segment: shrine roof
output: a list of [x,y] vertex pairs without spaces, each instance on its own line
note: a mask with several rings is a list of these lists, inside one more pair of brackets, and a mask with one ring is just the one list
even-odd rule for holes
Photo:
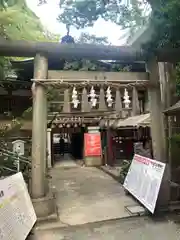
[[[126,118],[125,119],[119,118],[115,119],[105,120],[102,119],[100,123],[106,127],[108,126],[116,129],[119,128],[128,128],[149,127],[150,125],[150,113],[146,113],[148,114],[143,114]],[[108,122],[109,120],[109,124]]]
[[174,115],[179,112],[180,112],[180,101],[178,101],[178,102],[164,111],[165,114],[170,115]]

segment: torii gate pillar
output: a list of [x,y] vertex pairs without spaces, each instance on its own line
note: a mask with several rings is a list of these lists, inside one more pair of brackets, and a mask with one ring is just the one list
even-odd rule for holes
[[148,90],[149,100],[151,119],[151,131],[152,143],[154,159],[159,161],[162,162],[166,163],[166,168],[165,170],[157,203],[157,208],[165,208],[168,206],[170,199],[170,176],[169,165],[166,152],[166,145],[165,128],[163,111],[162,104],[161,95],[160,82],[159,67],[158,63],[155,58],[152,58],[147,64],[147,71],[149,72],[149,76],[150,86]]
[[[47,175],[47,101],[46,90],[44,86],[35,82],[34,82],[32,86],[33,104],[33,113],[32,136],[32,173],[31,192],[32,200],[35,210],[38,219],[42,219],[47,217],[55,212],[55,202],[53,196],[50,192],[48,188],[48,183],[46,175]],[[38,80],[39,79],[46,79],[48,71],[48,61],[46,57],[41,54],[37,54],[35,58],[34,69],[34,79]]]

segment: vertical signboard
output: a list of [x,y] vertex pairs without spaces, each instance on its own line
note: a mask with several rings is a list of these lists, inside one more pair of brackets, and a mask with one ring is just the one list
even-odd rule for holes
[[159,192],[161,183],[163,176],[165,168],[165,164],[158,161],[157,161],[135,154],[130,167],[128,173],[124,182],[124,186],[126,190],[127,190],[136,198],[152,213],[154,213]]
[[84,140],[85,148],[84,153],[85,157],[94,156],[101,156],[102,151],[101,146],[101,138],[100,133],[85,133],[84,136]]
[[21,173],[20,172],[16,174],[1,180],[0,181],[0,240],[25,240],[27,236],[31,230],[37,219],[36,216],[25,182]]

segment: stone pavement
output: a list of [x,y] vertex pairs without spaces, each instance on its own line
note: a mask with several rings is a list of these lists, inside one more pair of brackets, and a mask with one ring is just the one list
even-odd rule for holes
[[160,219],[152,219],[146,216],[136,217],[130,217],[129,213],[125,210],[125,206],[132,205],[137,205],[136,201],[125,195],[124,191],[121,185],[104,172],[95,168],[90,168],[75,166],[73,168],[57,164],[57,165],[51,172],[52,176],[52,180],[51,184],[55,186],[57,190],[57,200],[59,215],[59,221],[43,224],[37,224],[33,232],[34,234],[29,236],[28,240],[112,240],[170,240],[180,240],[180,224],[176,223],[173,218],[167,217]]
[[63,167],[61,168],[68,167],[75,167],[77,166],[76,163],[72,158],[70,154],[66,153],[65,152],[64,156],[59,155],[61,154],[56,154],[55,157],[56,162],[57,160],[56,167],[57,168]]
[[136,218],[132,217],[134,218],[130,218],[118,220],[114,220],[99,223],[82,225],[83,226],[77,226],[61,228],[55,228],[50,230],[38,231],[29,240],[90,240],[88,239],[95,240],[155,240],[180,240],[180,225],[174,222],[173,220],[166,218],[165,219],[153,220],[147,217],[142,217]]
[[72,225],[78,225],[87,223],[107,220],[128,217],[131,215],[125,208],[126,206],[133,205],[138,205],[131,197],[125,195],[123,187],[111,177],[102,171],[96,168],[84,167],[77,166],[72,168],[66,167],[63,168],[62,165],[58,165],[51,171],[52,179],[52,185],[55,186],[57,193],[57,203],[60,221],[67,226]]

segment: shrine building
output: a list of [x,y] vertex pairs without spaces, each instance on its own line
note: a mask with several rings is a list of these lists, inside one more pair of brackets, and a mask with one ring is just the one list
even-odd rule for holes
[[[101,161],[93,163],[93,165],[109,164],[110,165],[118,164],[125,159],[131,159],[134,153],[134,143],[146,139],[150,139],[150,118],[148,105],[147,88],[147,75],[144,63],[120,63],[112,61],[91,61],[91,65],[96,66],[93,71],[87,67],[84,71],[71,69],[72,61],[66,63],[55,56],[48,59],[48,82],[45,83],[50,91],[53,91],[55,96],[50,96],[48,103],[48,118],[47,122],[48,130],[49,151],[51,155],[51,163],[53,164],[55,159],[58,159],[59,137],[65,138],[65,152],[72,156],[73,159],[79,160],[84,158],[84,134],[88,132],[89,127],[96,127],[101,133],[101,139],[102,157]],[[15,70],[14,74],[9,74],[5,81],[1,81],[0,94],[0,99],[1,103],[0,108],[1,120],[0,125],[7,124],[14,117],[20,117],[25,110],[32,106],[32,94],[31,89],[34,67],[34,58],[18,61],[12,61],[12,66]],[[31,139],[32,129],[32,114],[30,113],[28,117],[23,120],[23,124],[17,137],[27,138]],[[80,61],[78,67],[79,69],[83,67],[84,62]],[[62,82],[58,81],[62,78]]]

